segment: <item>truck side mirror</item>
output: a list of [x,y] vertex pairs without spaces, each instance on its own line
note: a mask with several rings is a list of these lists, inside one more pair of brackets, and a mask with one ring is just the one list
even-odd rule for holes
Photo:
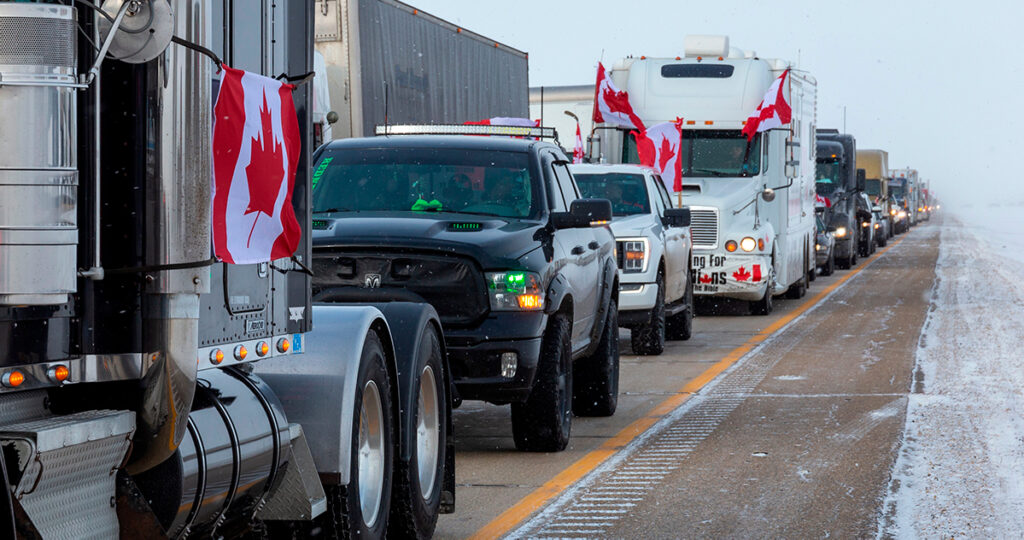
[[569,212],[552,213],[551,223],[555,229],[586,228],[608,224],[612,218],[612,209],[611,202],[607,199],[577,199],[571,203]]
[[333,124],[337,122],[339,118],[338,114],[334,111],[329,111],[326,115],[326,119],[329,124]]
[[766,187],[761,194],[762,199],[766,202],[771,203],[775,198],[775,191],[771,188]]
[[862,192],[866,191],[866,169],[857,169],[856,186],[857,191]]
[[689,207],[683,207],[681,208],[670,208],[665,210],[662,222],[667,227],[688,227],[691,223],[691,213]]

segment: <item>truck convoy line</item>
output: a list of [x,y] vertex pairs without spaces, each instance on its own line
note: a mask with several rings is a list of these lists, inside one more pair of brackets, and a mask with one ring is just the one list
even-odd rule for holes
[[[510,405],[515,446],[530,452],[562,451],[569,443],[574,416],[612,416],[619,402],[619,327],[631,328],[636,352],[659,354],[669,340],[690,339],[695,295],[745,300],[754,313],[768,315],[775,295],[803,296],[815,276],[817,233],[836,236],[856,216],[863,255],[875,249],[875,224],[892,219],[885,160],[869,167],[882,199],[866,201],[860,152],[842,147],[842,186],[858,203],[821,216],[825,231],[816,231],[815,190],[816,83],[810,75],[793,73],[783,93],[794,109],[792,124],[744,139],[742,122],[787,63],[736,49],[722,36],[687,37],[685,59],[622,59],[610,75],[636,98],[638,114],[651,123],[685,114],[683,191],[671,194],[652,170],[638,167],[635,145],[625,132],[598,125],[588,152],[595,164],[572,169],[551,128],[462,125],[469,120],[527,115],[526,54],[392,0],[275,0],[261,6],[188,0],[0,2],[0,231],[0,477],[0,537],[428,538],[441,514],[456,511],[453,409],[467,399]],[[219,63],[258,75],[290,78],[300,142],[291,204],[303,235],[293,256],[256,264],[228,264],[211,257],[213,113],[224,74]],[[857,269],[763,331],[539,493],[548,499],[599,462],[851,276]],[[915,221],[928,218],[935,200],[925,181],[894,181],[918,208]],[[617,193],[628,177],[594,187],[594,176],[620,173],[638,180],[635,193]],[[534,498],[494,526],[504,532],[543,501]],[[265,129],[276,139],[270,112]]]

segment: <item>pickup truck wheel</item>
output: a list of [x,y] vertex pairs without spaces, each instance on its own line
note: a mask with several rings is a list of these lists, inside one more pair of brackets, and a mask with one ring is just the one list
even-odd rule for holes
[[605,322],[598,348],[592,356],[578,360],[573,365],[573,412],[579,416],[612,416],[616,410],[619,381],[619,350],[617,306],[615,299],[610,299]]
[[687,340],[691,338],[692,334],[692,323],[695,310],[693,290],[693,282],[687,279],[687,288],[685,298],[685,308],[678,313],[666,319],[666,335],[669,340]]
[[658,290],[655,305],[652,309],[649,321],[645,324],[630,329],[631,341],[631,348],[634,354],[641,355],[659,355],[663,353],[665,345],[666,336],[664,276],[659,273],[656,284]]
[[833,274],[835,269],[836,263],[834,252],[830,253],[829,257],[821,272],[822,276],[829,276]]
[[395,482],[388,533],[397,537],[423,539],[432,537],[439,514],[446,453],[446,421],[445,408],[448,398],[446,390],[443,358],[439,338],[432,326],[423,336],[420,346],[421,356],[418,366],[420,372],[415,423],[415,443],[408,463],[403,463],[397,454],[395,461]]
[[386,367],[384,349],[375,331],[369,331],[365,341],[358,371],[357,394],[355,399],[353,425],[350,440],[350,482],[344,486],[325,486],[328,509],[323,516],[329,538],[383,538],[386,533],[391,500],[394,421],[391,399],[391,381]]
[[573,383],[571,364],[571,340],[569,319],[563,314],[554,314],[551,319],[542,341],[541,356],[533,389],[526,402],[512,403],[511,412],[513,435],[516,448],[522,451],[545,452],[561,451],[566,448],[571,432]]

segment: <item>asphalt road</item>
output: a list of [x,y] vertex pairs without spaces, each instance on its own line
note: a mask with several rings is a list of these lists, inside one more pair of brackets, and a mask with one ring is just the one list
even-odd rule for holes
[[928,307],[937,253],[937,228],[924,225],[896,238],[897,244],[868,262],[826,278],[820,276],[803,300],[777,300],[775,313],[766,317],[742,315],[742,308],[696,319],[693,340],[671,343],[661,357],[630,356],[627,338],[623,342],[619,409],[612,418],[575,418],[570,448],[562,453],[528,454],[514,450],[508,408],[467,401],[455,414],[457,489],[456,513],[439,518],[437,538],[553,536],[564,537],[874,537],[905,415],[907,393],[912,389],[914,352]]

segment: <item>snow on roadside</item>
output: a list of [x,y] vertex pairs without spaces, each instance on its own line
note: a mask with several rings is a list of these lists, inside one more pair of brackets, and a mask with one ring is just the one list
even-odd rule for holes
[[[1007,254],[1008,230],[1018,234],[1024,227],[1024,209],[1000,207],[982,212],[967,212],[959,219],[946,218],[941,226],[941,240],[932,305],[916,355],[917,371],[914,393],[910,394],[903,443],[899,451],[879,525],[878,537],[912,538],[963,537],[1024,537],[1024,308],[1024,267],[1019,263],[1020,253]],[[1014,238],[1011,249],[1021,242]]]

